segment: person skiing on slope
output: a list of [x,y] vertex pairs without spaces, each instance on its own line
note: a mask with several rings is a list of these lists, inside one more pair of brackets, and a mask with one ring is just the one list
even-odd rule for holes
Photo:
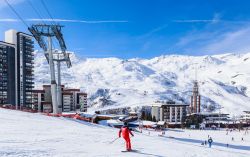
[[209,148],[210,147],[211,149],[212,143],[213,141],[211,137],[208,139]]
[[129,135],[130,133],[133,137],[134,136],[130,129],[129,130],[128,123],[126,122],[124,122],[124,124],[121,128],[119,132],[119,137],[120,139],[122,133],[122,136],[126,142],[126,147],[127,151],[131,151],[132,150],[131,147],[130,136]]

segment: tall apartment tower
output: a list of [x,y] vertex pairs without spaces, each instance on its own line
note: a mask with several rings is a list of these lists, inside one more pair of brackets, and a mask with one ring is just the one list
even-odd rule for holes
[[0,105],[7,104],[15,104],[15,62],[15,45],[1,41],[0,42]]
[[193,95],[191,97],[191,103],[190,105],[191,109],[191,113],[200,113],[200,98],[201,98],[199,94],[199,91],[198,82],[196,79],[194,82],[193,91]]
[[11,89],[7,95],[11,100],[8,101],[8,104],[15,105],[17,109],[24,108],[31,108],[32,106],[32,91],[34,87],[33,76],[34,53],[33,55],[34,42],[32,40],[32,36],[25,33],[20,32],[16,32],[18,31],[12,29],[5,32],[5,43],[9,44],[11,48],[9,48],[8,52],[9,60],[7,60],[6,65],[9,65],[7,69],[8,73],[8,77],[10,78],[11,82],[7,83],[8,85],[6,86],[12,86],[7,88],[9,90]]

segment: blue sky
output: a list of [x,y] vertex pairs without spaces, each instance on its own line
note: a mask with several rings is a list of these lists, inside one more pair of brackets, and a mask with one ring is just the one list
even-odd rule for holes
[[[146,58],[150,58],[162,55],[174,54],[197,55],[210,55],[222,53],[244,53],[250,51],[250,1],[246,0],[209,0],[205,1],[199,0],[186,1],[166,0],[44,0],[55,21],[65,26],[63,29],[65,40],[69,51],[73,51],[83,57],[109,57],[130,58],[135,57]],[[29,25],[38,23],[40,18],[32,8],[28,1],[32,3],[47,23],[50,23],[50,18],[42,4],[41,0],[8,0],[22,17]],[[12,28],[22,31],[28,32],[26,27],[6,5],[4,0],[0,0],[0,40],[3,40],[4,30]]]

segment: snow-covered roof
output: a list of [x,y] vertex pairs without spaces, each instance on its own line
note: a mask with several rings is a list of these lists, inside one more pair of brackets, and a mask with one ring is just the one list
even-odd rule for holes
[[160,102],[156,102],[152,104],[152,107],[156,107],[169,106],[190,106],[188,104],[174,103]]
[[137,121],[133,122],[129,122],[132,124],[135,124],[140,125],[140,124],[144,125],[151,126],[156,124],[156,122],[148,121],[144,120],[142,121],[141,122],[141,123]]
[[97,116],[106,117],[115,118],[126,117],[128,115],[122,115],[108,114],[97,114]]
[[87,118],[92,118],[97,114],[91,113],[81,113],[80,115]]
[[157,125],[165,125],[166,122],[164,121],[159,121],[158,120]]
[[107,124],[114,125],[121,125],[125,124],[121,121],[117,120],[110,119],[112,120],[107,120]]

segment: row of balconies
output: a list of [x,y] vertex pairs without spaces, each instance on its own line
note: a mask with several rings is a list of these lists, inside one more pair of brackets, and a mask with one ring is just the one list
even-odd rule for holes
[[31,80],[29,79],[24,80],[27,82],[24,82],[28,85],[30,85],[31,83],[31,85],[35,83]]
[[2,49],[0,46],[0,54],[6,54],[7,53],[6,49]]
[[30,44],[34,44],[34,41],[30,39],[27,39],[26,37],[26,41],[25,39],[26,43]]
[[7,69],[0,69],[0,72],[7,73]]
[[26,42],[26,46],[25,47],[35,48],[34,47],[34,45],[28,42]]
[[0,56],[1,59],[5,59],[6,61],[7,55],[5,54],[1,54],[0,52],[0,54],[1,58]]
[[34,60],[29,58],[25,58],[24,61],[24,63],[27,63],[34,64]]

